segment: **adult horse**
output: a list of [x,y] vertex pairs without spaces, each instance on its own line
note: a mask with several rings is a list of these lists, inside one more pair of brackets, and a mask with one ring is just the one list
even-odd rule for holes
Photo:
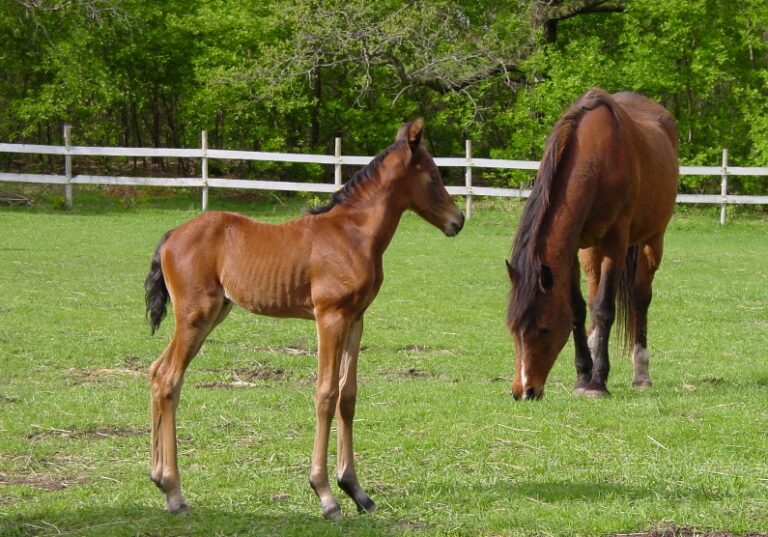
[[[575,393],[590,396],[608,395],[607,382],[609,370],[608,343],[610,331],[618,312],[627,344],[633,344],[633,386],[651,386],[647,345],[647,311],[651,301],[653,277],[662,259],[664,232],[674,208],[678,176],[678,150],[675,120],[663,106],[634,93],[609,94],[594,88],[578,99],[558,120],[548,140],[535,183],[521,219],[507,267],[512,284],[507,321],[515,341],[516,355],[512,395],[517,399],[539,399],[543,394],[544,383],[571,330],[574,338],[576,374]],[[586,274],[591,320],[589,339],[585,333],[586,305],[580,287],[579,257]]]
[[341,517],[341,509],[329,486],[327,456],[330,426],[335,413],[338,420],[337,484],[354,500],[359,511],[374,512],[376,505],[358,483],[353,458],[352,429],[356,398],[356,371],[365,311],[375,298],[383,281],[382,257],[405,210],[410,209],[451,237],[461,231],[465,217],[448,194],[433,159],[421,145],[422,123],[419,119],[400,128],[395,143],[377,157],[334,194],[330,204],[298,219],[278,225],[257,222],[235,213],[207,212],[165,234],[156,251],[145,283],[147,311],[153,334],[165,315],[167,300],[171,299],[176,322],[172,340],[150,369],[152,406],[151,478],[165,494],[169,511],[176,513],[190,510],[182,497],[177,459],[176,438],[176,414],[184,372],[213,328],[224,320],[234,304],[262,315],[315,319],[319,346],[315,393],[316,425],[311,463],[310,483],[321,503],[325,518]]

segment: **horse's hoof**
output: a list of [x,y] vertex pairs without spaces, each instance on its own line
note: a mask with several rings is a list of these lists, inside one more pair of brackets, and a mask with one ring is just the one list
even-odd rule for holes
[[573,393],[573,394],[577,396],[581,396],[585,395],[586,389],[586,388],[582,386],[578,386],[574,388]]
[[651,380],[639,380],[637,381],[633,381],[632,384],[633,387],[644,389],[652,388],[652,384]]
[[598,389],[585,389],[583,395],[589,398],[600,398],[607,397],[611,394],[606,390]]

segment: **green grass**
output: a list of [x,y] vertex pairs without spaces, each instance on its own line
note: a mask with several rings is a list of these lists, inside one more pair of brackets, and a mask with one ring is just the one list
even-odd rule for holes
[[[614,352],[608,399],[586,400],[570,395],[574,377],[570,343],[554,367],[542,402],[516,403],[508,396],[514,349],[504,324],[508,285],[504,265],[521,207],[514,202],[479,205],[462,234],[451,240],[413,215],[406,216],[385,257],[385,284],[365,319],[356,430],[356,456],[360,480],[380,506],[375,516],[357,516],[351,501],[339,494],[346,515],[340,522],[325,522],[307,480],[313,430],[314,327],[310,322],[257,317],[237,310],[216,330],[188,371],[179,414],[180,460],[183,487],[193,512],[187,519],[167,515],[161,495],[149,481],[149,405],[146,369],[166,344],[173,323],[170,317],[153,338],[144,320],[143,283],[155,245],[165,231],[197,214],[197,196],[128,202],[80,194],[72,214],[43,207],[0,211],[0,535],[328,535],[397,536],[598,535],[642,531],[670,525],[743,534],[768,530],[768,219],[756,213],[737,214],[725,228],[718,225],[716,209],[678,211],[668,232],[666,256],[656,282],[649,332],[654,387],[647,392],[630,389],[630,361]],[[295,203],[240,203],[214,198],[212,208],[230,207],[264,220],[283,221],[299,213]],[[257,387],[228,390],[233,371]]]

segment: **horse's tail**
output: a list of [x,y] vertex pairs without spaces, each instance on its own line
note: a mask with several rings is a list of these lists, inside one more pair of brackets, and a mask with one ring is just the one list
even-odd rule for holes
[[617,324],[616,322],[618,340],[622,342],[622,346],[624,350],[630,349],[635,337],[632,320],[631,312],[632,306],[632,290],[636,276],[639,245],[633,245],[628,248],[626,255],[624,269],[619,284],[616,298]]
[[151,329],[151,334],[155,333],[167,312],[166,309],[167,303],[170,297],[165,281],[162,269],[160,252],[162,247],[172,232],[168,231],[163,237],[157,247],[151,262],[150,269],[144,283],[145,292],[146,316],[149,322]]

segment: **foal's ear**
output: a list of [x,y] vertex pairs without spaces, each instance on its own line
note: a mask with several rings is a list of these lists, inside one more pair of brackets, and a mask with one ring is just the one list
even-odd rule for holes
[[540,288],[544,291],[548,291],[553,287],[554,279],[553,273],[550,267],[542,264],[541,269],[539,280],[539,284]]
[[423,120],[419,118],[402,126],[399,130],[397,136],[396,141],[407,141],[413,154],[414,154],[420,145],[423,128]]

